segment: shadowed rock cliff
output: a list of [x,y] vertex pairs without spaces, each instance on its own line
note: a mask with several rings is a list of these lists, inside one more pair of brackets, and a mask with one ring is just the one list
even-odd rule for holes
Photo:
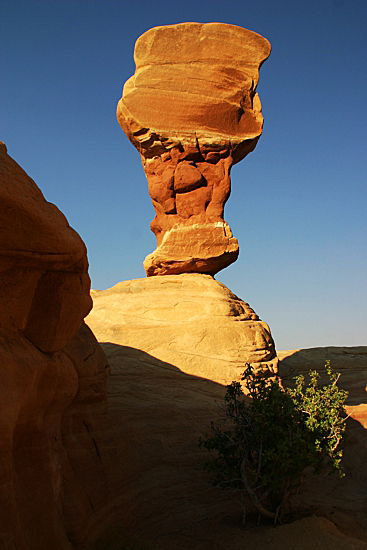
[[[80,423],[84,422],[91,428],[106,418],[106,389],[107,359],[90,330],[82,321],[92,306],[89,290],[88,262],[85,245],[56,206],[47,202],[34,182],[7,153],[5,145],[0,145],[0,301],[0,371],[1,375],[0,424],[0,547],[8,550],[70,549],[73,541],[82,542],[93,517],[93,504],[82,483],[83,475],[90,483],[92,466],[99,463],[97,452],[78,432]],[[74,446],[86,449],[89,444],[88,455],[83,457],[81,451],[75,461]]]

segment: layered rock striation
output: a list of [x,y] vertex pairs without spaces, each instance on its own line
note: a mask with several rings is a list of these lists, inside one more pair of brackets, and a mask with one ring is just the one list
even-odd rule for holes
[[226,287],[209,275],[199,274],[182,274],[125,281],[105,291],[92,291],[94,307],[87,319],[88,324],[98,336],[99,341],[128,346],[146,352],[158,359],[174,365],[185,373],[203,377],[226,385],[241,375],[247,361],[273,374],[277,371],[277,361],[274,343],[268,325],[260,319],[250,306],[235,295]]
[[[310,367],[319,368],[328,357],[342,373],[351,397],[345,460],[346,477],[341,481],[329,476],[309,477],[292,503],[298,514],[318,514],[272,530],[270,539],[268,527],[240,530],[240,507],[230,496],[207,490],[210,481],[199,465],[207,458],[206,451],[198,448],[198,439],[219,414],[226,383],[238,377],[248,357],[271,371],[276,367],[272,338],[266,324],[261,322],[250,307],[207,274],[185,274],[128,281],[105,291],[93,291],[96,307],[87,318],[104,348],[105,356],[83,319],[91,305],[85,246],[55,206],[47,203],[35,184],[8,155],[3,145],[0,149],[0,207],[7,222],[2,228],[0,263],[3,287],[0,333],[1,410],[0,415],[0,547],[6,550],[37,550],[42,549],[79,550],[90,548],[88,541],[112,528],[126,547],[137,533],[144,544],[166,550],[173,548],[228,549],[228,545],[253,549],[265,546],[277,550],[294,543],[306,548],[319,542],[324,549],[363,550],[366,539],[366,455],[365,374],[366,348],[335,348],[282,352],[279,372],[285,384],[292,383],[292,377]],[[110,364],[107,410],[106,376],[108,371],[106,354]],[[332,522],[347,534],[341,533]]]
[[[293,356],[292,366],[282,361],[278,370],[284,385],[292,384],[294,376],[312,368],[320,369],[328,356],[338,369],[346,357],[341,383],[352,393],[352,401],[348,401],[348,413],[353,409],[353,416],[348,419],[348,438],[344,455],[345,479],[327,475],[314,476],[307,470],[301,490],[292,496],[291,503],[294,521],[301,516],[305,519],[275,528],[264,525],[245,530],[241,529],[241,507],[231,496],[210,488],[209,476],[200,467],[208,457],[207,450],[198,448],[198,439],[207,431],[211,421],[223,415],[222,405],[227,384],[241,372],[241,360],[233,353],[232,342],[238,346],[240,326],[246,323],[244,310],[238,316],[240,305],[249,313],[250,309],[227,291],[207,283],[209,276],[197,274],[185,274],[178,276],[156,277],[118,284],[110,290],[92,292],[95,306],[87,319],[106,353],[111,367],[108,384],[111,424],[116,460],[107,473],[113,481],[116,533],[138,533],[143,541],[164,550],[175,548],[225,550],[229,547],[255,549],[268,547],[276,550],[291,547],[309,548],[312,543],[326,549],[363,550],[367,541],[367,494],[365,457],[367,441],[366,431],[362,426],[366,397],[363,373],[367,348],[334,348],[330,358],[330,349],[301,350]],[[219,341],[211,340],[198,347],[200,326],[213,328],[216,323],[219,329],[213,333]],[[192,327],[189,320],[196,302],[196,332],[190,337]],[[166,284],[168,299],[157,300]],[[176,303],[172,295],[176,280],[176,289],[182,288],[182,296],[176,291]],[[205,308],[208,316],[215,315],[210,326],[205,318]],[[167,308],[171,312],[170,323],[165,320]],[[280,352],[280,357],[292,356],[291,352]],[[307,364],[301,361],[307,355]],[[141,342],[140,350],[135,344]]]
[[[84,541],[93,522],[93,507],[96,503],[85,477],[87,471],[94,471],[97,484],[102,482],[99,457],[92,443],[93,428],[106,422],[107,395],[106,390],[107,360],[91,331],[82,321],[92,307],[89,289],[88,263],[85,245],[56,206],[47,202],[34,182],[7,153],[5,145],[0,144],[0,301],[0,373],[1,377],[0,400],[0,547],[8,550],[71,549]],[[91,427],[88,435],[84,424]],[[87,456],[81,451],[90,448]]]
[[270,54],[270,44],[266,39],[251,31],[233,25],[217,23],[184,23],[150,29],[137,40],[134,55],[136,72],[125,84],[122,97],[118,104],[117,115],[120,125],[141,156],[155,213],[151,228],[157,239],[157,249],[145,259],[144,266],[148,276],[194,272],[213,275],[237,259],[238,244],[223,216],[224,206],[231,192],[230,172],[232,165],[238,162],[254,149],[261,134],[263,123],[260,100],[256,91],[260,67]]

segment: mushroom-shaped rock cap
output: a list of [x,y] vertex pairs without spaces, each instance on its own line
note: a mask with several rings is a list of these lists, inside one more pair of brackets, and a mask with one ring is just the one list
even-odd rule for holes
[[160,153],[160,143],[167,149],[180,143],[185,144],[198,143],[203,146],[228,147],[238,151],[234,162],[240,161],[254,147],[262,131],[263,120],[260,101],[256,91],[260,67],[270,54],[271,47],[267,40],[255,32],[233,25],[218,23],[183,23],[152,28],[142,35],[136,42],[134,56],[136,64],[136,72],[125,84],[122,98],[119,103],[117,113],[120,124],[129,138],[142,154],[147,157]]
[[172,25],[155,27],[147,31],[139,37],[135,45],[134,58],[137,70],[147,65],[172,63],[177,64],[188,62],[202,62],[210,64],[223,64],[229,67],[247,67],[252,68],[255,76],[262,62],[266,60],[270,53],[271,48],[269,42],[259,34],[235,25],[220,23],[197,23],[192,22]]

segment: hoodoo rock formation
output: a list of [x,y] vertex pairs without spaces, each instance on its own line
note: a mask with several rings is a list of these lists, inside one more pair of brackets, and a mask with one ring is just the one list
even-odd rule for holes
[[122,97],[118,104],[117,115],[120,125],[140,154],[148,182],[149,191],[156,214],[151,227],[157,239],[157,249],[145,259],[144,266],[148,276],[194,272],[213,275],[236,260],[238,255],[238,244],[223,216],[224,206],[231,191],[230,172],[232,165],[240,161],[255,148],[262,131],[263,120],[260,100],[256,91],[260,67],[270,54],[270,44],[265,38],[251,31],[233,25],[217,23],[183,23],[150,29],[137,40],[134,55],[136,66],[135,74],[125,83]]
[[[46,201],[38,187],[0,145],[0,550],[82,550],[112,547],[127,548],[137,534],[147,548],[195,550],[318,548],[325,550],[365,550],[367,539],[367,441],[366,366],[367,348],[321,348],[280,352],[280,368],[269,328],[248,305],[211,276],[235,259],[239,250],[222,213],[230,191],[230,167],[254,149],[262,128],[261,106],[256,91],[259,67],[271,51],[267,41],[255,33],[230,25],[189,23],[151,29],[138,40],[135,51],[136,73],[126,84],[118,109],[119,122],[141,154],[156,214],[152,227],[157,236],[158,248],[145,262],[147,274],[161,276],[122,282],[107,291],[91,291],[95,304],[93,312],[85,244],[56,207]],[[225,394],[225,385],[238,378],[247,362],[279,375],[285,385],[292,385],[295,375],[323,366],[326,358],[343,373],[342,384],[350,393],[347,404],[349,437],[343,458],[346,476],[343,480],[304,472],[304,482],[291,505],[299,520],[287,525],[242,530],[240,508],[231,496],[208,490],[209,478],[200,466],[207,458],[207,451],[198,447],[198,439],[222,410],[218,406]],[[111,528],[121,543],[109,545],[105,535]],[[100,346],[84,320],[89,323],[99,341]]]

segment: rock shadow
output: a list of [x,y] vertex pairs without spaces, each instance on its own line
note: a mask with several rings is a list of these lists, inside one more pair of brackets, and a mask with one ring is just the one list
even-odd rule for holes
[[215,490],[211,490],[208,477],[200,465],[208,458],[206,449],[199,449],[198,439],[210,427],[210,422],[218,416],[226,388],[219,383],[185,373],[175,366],[160,360],[142,350],[102,341],[101,345],[109,360],[111,371],[108,381],[108,392],[110,427],[109,433],[94,433],[111,490],[108,515],[110,524],[122,527],[127,534],[139,534],[148,540],[174,532],[202,521],[209,517],[215,518],[219,521],[228,516],[241,516],[240,506],[228,496],[223,497]]
[[[222,495],[216,490],[210,490],[208,476],[200,466],[208,457],[207,450],[198,448],[198,439],[221,413],[220,406],[227,387],[211,380],[183,372],[177,367],[141,350],[104,341],[101,345],[107,355],[111,368],[108,384],[109,414],[111,427],[109,433],[94,434],[105,442],[99,446],[111,492],[109,506],[109,522],[124,528],[127,533],[140,533],[143,539],[152,540],[189,529],[209,520],[219,523],[237,517],[240,528],[241,508],[229,495]],[[360,422],[351,418],[347,421],[349,437],[345,450],[345,477],[342,481],[326,473],[316,477],[306,473],[304,486],[294,500],[292,508],[296,516],[313,513],[331,519],[343,532],[364,538],[367,532],[367,469],[365,462],[367,447],[367,433]],[[281,364],[280,375],[296,376]],[[309,367],[305,365],[302,370],[308,371]],[[296,357],[303,358],[301,352]]]

